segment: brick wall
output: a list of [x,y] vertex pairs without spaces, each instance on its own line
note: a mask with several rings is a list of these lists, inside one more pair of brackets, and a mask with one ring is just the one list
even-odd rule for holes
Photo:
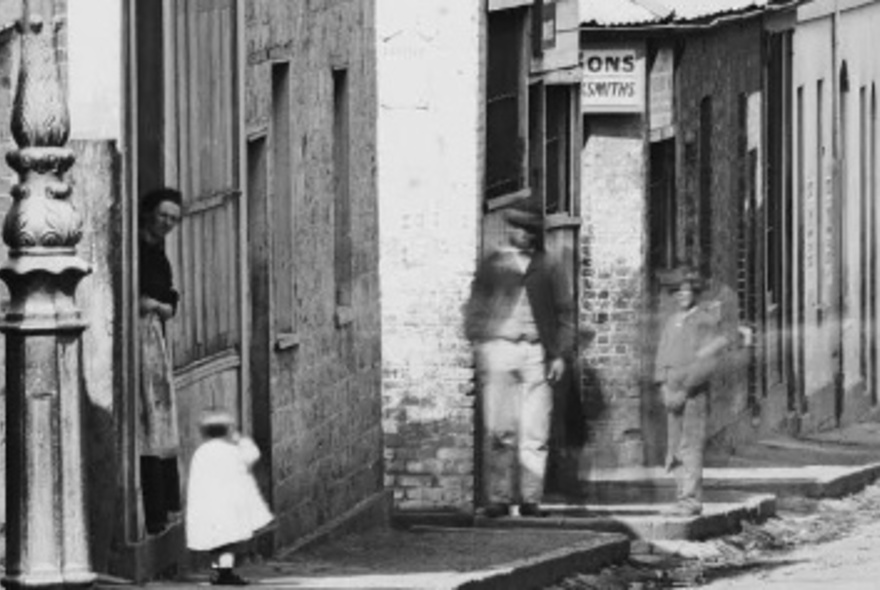
[[[293,281],[293,309],[272,306],[273,325],[293,324],[300,345],[273,353],[270,370],[274,510],[279,518],[278,544],[288,545],[354,509],[383,491],[380,380],[380,353],[375,128],[376,99],[373,2],[295,2],[262,0],[246,2],[246,125],[250,134],[267,133],[271,96],[271,64],[281,62],[289,63],[291,106],[290,169],[269,170],[269,187],[275,174],[293,174],[290,195],[271,195],[273,205],[280,206],[283,199],[292,199],[293,227],[278,226],[275,244],[288,252],[273,259],[273,281]],[[352,268],[352,322],[336,326],[334,270],[333,68],[346,68],[349,89]]]
[[582,344],[582,382],[590,439],[582,454],[582,472],[588,468],[642,465],[644,452],[641,428],[644,318],[645,300],[645,255],[647,232],[645,221],[646,149],[644,121],[641,116],[617,115],[586,115],[585,142],[581,158],[581,211],[583,222],[581,237],[581,298],[580,305],[582,330],[594,334],[590,342]]
[[[682,220],[692,235],[690,251],[698,250],[699,172],[689,168],[685,154],[687,142],[692,142],[699,163],[700,102],[710,96],[712,105],[711,136],[711,269],[714,277],[734,290],[739,286],[745,287],[746,296],[760,286],[739,283],[747,266],[742,227],[748,183],[759,183],[760,179],[746,179],[747,163],[744,158],[750,117],[742,117],[743,100],[761,90],[761,20],[752,20],[715,29],[705,34],[688,36],[676,73],[676,115],[678,127],[678,199],[683,205]],[[740,350],[733,355],[712,384],[709,434],[723,439],[727,428],[743,420],[748,390],[748,351]],[[752,223],[760,217],[760,210],[753,210]],[[750,122],[761,128],[760,118]],[[750,239],[746,247],[756,247]],[[682,243],[684,252],[689,244]]]
[[379,142],[383,388],[383,423],[385,431],[386,484],[394,489],[396,506],[401,509],[437,509],[466,508],[473,500],[473,437],[472,357],[463,335],[461,311],[475,268],[478,250],[482,125],[480,83],[481,48],[480,44],[481,2],[409,1],[378,0]]

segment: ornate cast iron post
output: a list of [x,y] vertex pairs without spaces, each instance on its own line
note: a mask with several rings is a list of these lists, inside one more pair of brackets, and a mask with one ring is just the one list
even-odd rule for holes
[[95,575],[91,569],[87,537],[83,463],[81,338],[86,326],[75,303],[76,286],[89,271],[88,265],[75,254],[83,223],[69,200],[71,190],[63,177],[75,160],[72,151],[65,146],[69,135],[69,118],[54,47],[55,27],[31,12],[30,1],[24,0],[21,24],[21,64],[13,107],[11,129],[18,148],[7,155],[7,161],[20,177],[12,192],[14,202],[3,224],[3,239],[9,248],[9,261],[0,268],[0,277],[8,286],[11,302],[0,324],[6,339],[7,449],[7,562],[3,585],[9,588],[69,588],[93,586]]

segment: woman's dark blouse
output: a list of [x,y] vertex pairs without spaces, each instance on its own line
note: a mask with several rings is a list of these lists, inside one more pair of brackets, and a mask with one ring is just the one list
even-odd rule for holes
[[176,313],[179,296],[177,292],[173,287],[173,281],[171,265],[164,248],[164,243],[152,244],[140,238],[139,243],[139,281],[141,294],[152,298],[166,304],[170,304]]

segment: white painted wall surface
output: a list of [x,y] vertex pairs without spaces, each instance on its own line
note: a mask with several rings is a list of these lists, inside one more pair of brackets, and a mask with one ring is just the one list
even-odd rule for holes
[[123,79],[125,74],[122,63],[122,3],[118,0],[68,0],[68,23],[69,100],[71,120],[71,137],[75,139],[118,139],[122,137]]
[[470,502],[472,490],[473,398],[467,395],[472,383],[471,351],[463,336],[461,308],[467,296],[478,256],[478,227],[481,198],[483,127],[481,77],[482,3],[439,0],[377,0],[378,119],[378,161],[384,422],[386,437],[386,484],[393,487],[399,508],[463,506]]

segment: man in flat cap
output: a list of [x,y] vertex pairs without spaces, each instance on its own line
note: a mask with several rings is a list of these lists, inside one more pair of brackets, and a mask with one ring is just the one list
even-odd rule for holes
[[512,506],[517,505],[522,516],[542,516],[539,506],[544,488],[553,395],[552,387],[563,375],[566,357],[570,356],[574,343],[572,294],[564,271],[542,250],[543,218],[539,210],[526,204],[509,209],[505,216],[509,226],[508,245],[494,252],[481,262],[475,276],[470,297],[465,309],[465,332],[475,347],[485,434],[483,445],[485,469],[485,516],[496,517],[509,514]]

